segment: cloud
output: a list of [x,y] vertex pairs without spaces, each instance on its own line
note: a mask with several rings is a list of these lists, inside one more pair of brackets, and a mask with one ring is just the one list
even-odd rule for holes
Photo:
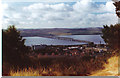
[[[19,28],[62,28],[76,28],[87,27],[102,27],[104,25],[108,24],[108,25],[117,23],[117,17],[115,13],[115,8],[112,1],[105,2],[107,3],[105,4],[98,4],[94,2],[87,0],[81,0],[77,2],[72,4],[66,3],[33,3],[28,5],[20,6],[19,8],[19,5],[13,6],[7,6],[3,9],[7,9],[4,14],[3,20],[3,24],[4,26],[14,24]],[[23,3],[19,4],[22,5],[22,4]]]
[[114,6],[112,1],[107,2],[105,5],[100,5],[99,10],[98,8],[98,12],[110,12],[114,13],[115,11],[115,6]]
[[69,5],[67,4],[62,3],[58,4],[50,4],[40,3],[36,3],[31,5],[27,7],[22,8],[24,9],[24,10],[37,12],[42,11],[56,11],[54,12],[63,11],[70,11],[71,10]]

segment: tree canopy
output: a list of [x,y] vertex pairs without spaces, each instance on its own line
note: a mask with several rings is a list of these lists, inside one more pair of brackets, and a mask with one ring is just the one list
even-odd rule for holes
[[104,25],[104,29],[102,29],[103,36],[102,37],[104,40],[109,46],[110,47],[113,49],[119,49],[120,51],[120,24],[114,24],[116,25],[112,25],[108,26],[109,25]]
[[14,65],[14,64],[17,65],[18,65],[18,63],[24,62],[25,59],[23,58],[25,58],[27,53],[29,52],[29,48],[28,47],[24,45],[25,41],[25,39],[22,39],[22,36],[20,36],[20,32],[18,31],[17,30],[14,25],[10,26],[9,27],[9,28],[5,30],[2,30],[2,47],[3,61],[6,62],[7,62]]
[[120,11],[119,13],[120,9],[120,1],[118,2],[112,3],[115,5],[116,9],[116,13],[119,18],[120,18]]

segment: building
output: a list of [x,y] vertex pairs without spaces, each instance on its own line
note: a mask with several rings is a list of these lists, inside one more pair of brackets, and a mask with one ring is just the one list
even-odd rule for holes
[[46,48],[48,46],[46,45],[32,45],[33,50],[37,50]]

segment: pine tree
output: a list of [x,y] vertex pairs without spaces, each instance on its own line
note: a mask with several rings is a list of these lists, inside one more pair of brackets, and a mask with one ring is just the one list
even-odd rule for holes
[[7,62],[12,65],[17,65],[21,64],[22,65],[25,61],[25,57],[27,57],[27,54],[29,51],[28,47],[24,45],[25,41],[25,39],[22,39],[21,35],[20,37],[20,32],[18,31],[17,30],[13,24],[12,26],[11,26],[6,30],[2,30],[2,50],[3,58],[3,62]]
[[113,25],[107,26],[109,25],[104,25],[104,29],[102,30],[103,36],[102,37],[107,44],[108,44],[111,49],[119,49],[120,51],[120,24],[115,24],[117,25]]

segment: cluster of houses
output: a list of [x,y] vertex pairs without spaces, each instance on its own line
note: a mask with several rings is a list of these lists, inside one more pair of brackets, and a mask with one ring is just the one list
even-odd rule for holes
[[33,54],[39,57],[44,56],[81,56],[90,55],[88,56],[92,55],[91,56],[95,55],[93,56],[100,54],[105,54],[103,53],[107,52],[107,48],[106,45],[101,45],[103,46],[100,45],[90,46],[86,44],[82,45],[78,45],[64,46],[63,45],[59,46],[47,45],[34,45],[32,46],[33,52]]

